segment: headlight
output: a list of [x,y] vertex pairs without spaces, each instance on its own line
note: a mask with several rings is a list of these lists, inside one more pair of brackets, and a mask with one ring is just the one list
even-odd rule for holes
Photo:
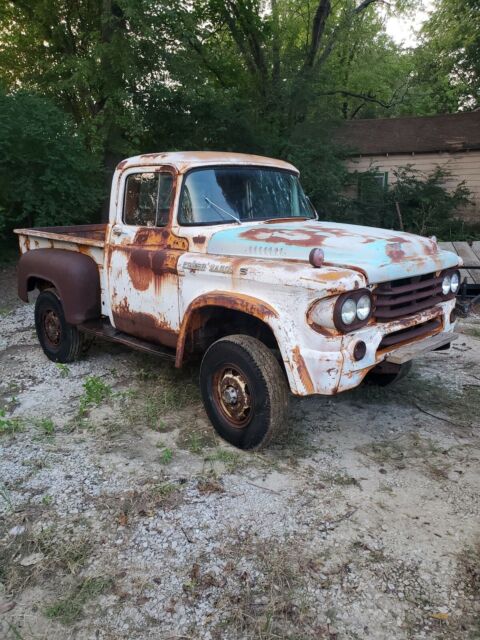
[[366,295],[362,295],[358,300],[356,304],[357,309],[356,310],[356,315],[358,320],[362,321],[366,320],[369,316],[371,311],[371,300],[370,296]]
[[442,284],[442,292],[444,296],[448,295],[451,291],[451,277],[450,275],[446,275],[443,279]]
[[[455,294],[458,292],[460,285],[460,274],[457,270],[451,275],[450,282],[450,288],[451,292]],[[443,291],[443,287],[442,285],[442,289]]]
[[335,328],[343,333],[358,329],[364,326],[370,318],[372,313],[372,297],[370,293],[367,289],[361,289],[356,291],[343,294],[337,298],[334,308],[333,319]]
[[348,297],[343,303],[341,307],[341,319],[344,325],[348,325],[352,324],[356,318],[357,314],[357,306],[356,301]]

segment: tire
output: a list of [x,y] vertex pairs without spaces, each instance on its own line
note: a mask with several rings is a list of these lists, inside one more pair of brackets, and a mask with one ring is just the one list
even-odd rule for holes
[[40,292],[35,305],[35,323],[38,340],[45,354],[51,361],[65,363],[74,361],[84,354],[89,345],[84,336],[76,327],[66,322],[62,304],[59,298],[52,290]]
[[383,387],[389,386],[399,381],[408,375],[412,367],[412,360],[403,364],[398,364],[383,362],[372,369],[367,375],[365,379],[365,383]]
[[200,370],[200,387],[206,412],[216,432],[225,440],[236,447],[245,450],[254,450],[266,446],[275,434],[279,432],[285,424],[289,398],[289,391],[284,373],[276,358],[264,344],[255,338],[244,335],[233,335],[221,339],[211,345],[204,355]]

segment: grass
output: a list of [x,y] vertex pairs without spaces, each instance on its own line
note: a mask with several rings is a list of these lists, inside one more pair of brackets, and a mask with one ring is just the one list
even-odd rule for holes
[[[236,637],[247,637],[253,640],[272,640],[276,639],[307,640],[323,637],[316,625],[318,613],[305,587],[306,575],[310,572],[318,573],[322,563],[317,558],[309,557],[298,542],[287,540],[283,543],[276,540],[258,542],[250,538],[236,540],[232,547],[226,551],[227,559],[223,572],[226,584],[222,584],[221,599],[217,606],[226,613],[222,625],[229,633]],[[194,573],[196,591],[201,591],[204,584],[208,587],[210,582],[200,568]]]
[[2,483],[0,483],[0,499],[4,502],[5,502],[9,511],[13,510],[13,503],[11,499],[11,495],[9,491],[6,486]]
[[322,483],[333,485],[346,487],[349,486],[353,486],[360,487],[360,483],[354,478],[343,472],[340,472],[332,474],[319,474],[318,478]]
[[66,597],[52,604],[46,608],[45,613],[46,617],[57,620],[65,625],[71,625],[82,617],[84,606],[89,602],[112,588],[113,582],[111,578],[101,577],[89,577],[80,582]]
[[[60,532],[52,525],[35,534],[27,530],[23,533],[8,540],[6,544],[0,546],[0,580],[4,585],[7,591],[15,594],[16,590],[24,589],[29,584],[42,582],[53,577],[57,580],[64,576],[76,576],[87,562],[92,548],[92,541],[86,536],[79,536],[73,539],[71,531]],[[42,555],[42,561],[32,567],[23,567],[18,563],[19,558],[38,553]],[[51,501],[51,496],[45,495],[41,501],[47,506]]]
[[173,452],[171,448],[165,447],[161,453],[160,456],[160,462],[163,464],[168,464],[172,461],[173,457]]
[[55,425],[52,419],[48,418],[43,418],[35,421],[35,426],[41,431],[43,435],[48,436],[52,436],[55,431]]
[[213,428],[209,426],[205,428],[201,427],[193,427],[190,425],[185,425],[177,440],[177,446],[182,449],[187,450],[196,455],[203,455],[204,450],[213,446],[215,446],[216,442],[215,434]]
[[126,526],[131,520],[137,517],[153,516],[159,508],[164,510],[173,508],[179,504],[181,500],[181,485],[171,482],[166,481],[148,485],[142,490],[133,490],[124,495],[119,506],[118,495],[108,496],[102,500],[102,506],[109,511],[116,510],[118,513],[118,520],[122,526]]
[[5,434],[13,434],[18,432],[22,430],[24,426],[22,419],[17,417],[10,417],[6,415],[6,411],[3,407],[0,411],[0,435]]
[[63,363],[58,363],[58,361],[55,365],[59,372],[61,377],[64,378],[68,377],[70,373],[70,369],[67,364]]
[[[158,364],[140,368],[136,374],[139,384],[135,393],[126,398],[130,419],[145,424],[154,430],[162,432],[172,429],[181,424],[177,413],[187,407],[199,402],[199,395],[198,388],[191,371],[177,371],[168,366]],[[165,416],[175,413],[174,418],[168,421],[164,420]]]
[[239,465],[241,460],[240,455],[236,452],[221,448],[217,448],[216,450],[205,457],[205,461],[212,463],[219,462],[225,465],[225,466],[229,472],[233,472]]
[[151,493],[156,496],[164,498],[169,496],[178,490],[177,485],[169,482],[165,482],[156,484],[151,487]]
[[112,395],[112,388],[97,376],[88,376],[83,385],[84,391],[80,399],[79,408],[78,413],[80,417],[85,416],[89,409],[100,404]]

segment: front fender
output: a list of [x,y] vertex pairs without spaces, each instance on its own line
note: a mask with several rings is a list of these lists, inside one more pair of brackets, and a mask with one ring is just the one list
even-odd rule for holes
[[23,301],[28,302],[28,292],[34,289],[39,281],[51,283],[57,291],[63,305],[66,321],[71,324],[76,325],[101,316],[101,304],[100,281],[98,268],[93,259],[84,254],[66,250],[49,248],[28,251],[21,256],[18,265],[18,295]]
[[205,307],[214,306],[226,308],[239,311],[255,317],[268,324],[273,331],[270,320],[278,318],[278,314],[276,310],[266,302],[246,294],[217,291],[212,291],[201,295],[193,300],[189,305],[185,312],[181,326],[177,344],[176,359],[176,367],[180,367],[183,360],[186,339],[188,330],[195,312],[200,309]]

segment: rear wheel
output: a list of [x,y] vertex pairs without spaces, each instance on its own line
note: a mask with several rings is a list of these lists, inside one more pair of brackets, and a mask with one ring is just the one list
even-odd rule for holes
[[403,364],[396,364],[383,361],[379,364],[368,373],[365,379],[366,383],[384,387],[396,383],[403,378],[408,375],[412,367],[412,362],[410,361]]
[[224,439],[236,447],[247,450],[257,449],[267,444],[275,433],[281,430],[286,420],[289,393],[285,376],[277,360],[268,348],[261,342],[253,337],[242,335],[233,335],[221,339],[210,346],[203,358],[200,371],[200,386],[206,411],[217,433]]
[[84,354],[89,345],[84,335],[74,326],[66,322],[62,304],[57,295],[52,290],[40,292],[35,305],[35,325],[38,338],[44,352],[51,361],[65,363],[74,361]]

